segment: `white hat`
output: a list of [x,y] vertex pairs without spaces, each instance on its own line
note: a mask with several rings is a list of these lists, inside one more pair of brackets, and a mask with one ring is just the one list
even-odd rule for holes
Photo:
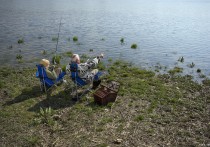
[[76,62],[80,61],[80,58],[78,54],[73,54],[71,60],[71,62]]

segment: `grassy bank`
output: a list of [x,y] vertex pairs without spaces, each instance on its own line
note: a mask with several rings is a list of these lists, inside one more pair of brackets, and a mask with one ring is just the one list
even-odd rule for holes
[[[174,74],[157,75],[153,72],[139,69],[121,61],[117,61],[108,66],[109,75],[103,79],[103,83],[112,80],[118,81],[121,85],[116,102],[108,104],[107,106],[99,106],[95,104],[91,93],[84,96],[80,102],[71,102],[70,85],[62,85],[53,89],[50,93],[46,94],[41,92],[39,86],[39,80],[35,78],[35,73],[36,69],[18,69],[0,68],[0,129],[0,145],[3,146],[89,146],[97,146],[101,147],[110,146],[207,146],[210,142],[210,119],[209,115],[210,103],[210,83],[208,79],[202,84],[194,83],[191,76],[181,76]],[[68,77],[66,79],[70,81]]]

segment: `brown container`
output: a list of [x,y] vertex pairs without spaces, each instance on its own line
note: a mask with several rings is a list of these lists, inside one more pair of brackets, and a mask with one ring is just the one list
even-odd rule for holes
[[110,102],[114,102],[116,100],[117,94],[119,90],[120,84],[118,82],[112,81],[106,85],[102,84],[101,85],[99,89],[94,93],[94,100],[97,104],[102,105],[106,105]]

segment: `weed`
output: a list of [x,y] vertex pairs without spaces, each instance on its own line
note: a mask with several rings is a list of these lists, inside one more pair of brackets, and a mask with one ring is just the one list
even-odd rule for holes
[[104,62],[99,62],[97,66],[99,70],[105,70],[106,68]]
[[52,63],[55,64],[60,64],[61,56],[57,55],[54,55],[52,59]]
[[137,44],[132,44],[131,47],[132,49],[136,49],[137,48]]
[[73,38],[73,42],[74,40],[75,42],[78,41],[78,37],[76,36],[74,36]]
[[70,51],[69,51],[65,53],[68,57],[70,57],[74,54]]
[[40,107],[40,111],[39,114],[38,114],[41,121],[41,123],[49,125],[49,126],[54,125],[55,122],[54,121],[52,117],[53,116],[53,112],[51,108],[52,107],[50,107],[45,109],[41,108]]
[[143,121],[144,120],[144,116],[142,115],[138,115],[135,119],[135,121],[140,122],[138,121]]
[[16,58],[18,60],[20,60],[24,57],[22,55],[18,54],[17,53]]
[[18,42],[18,44],[20,44],[24,43],[24,40],[23,39],[19,39]]
[[120,41],[122,45],[124,42],[124,38],[121,38]]
[[35,146],[39,144],[40,138],[38,136],[34,135],[30,136],[25,139],[28,141],[29,146]]
[[175,68],[170,70],[167,72],[173,75],[176,73],[179,73],[183,72],[183,68],[177,67],[173,67]]
[[188,67],[192,68],[196,65],[192,62],[191,64],[188,64]]
[[93,49],[89,49],[90,52],[93,52]]
[[101,41],[105,41],[105,38],[102,38]]
[[179,57],[178,61],[183,63],[184,61],[184,57]]
[[41,35],[40,37],[39,35],[38,39],[42,39]]

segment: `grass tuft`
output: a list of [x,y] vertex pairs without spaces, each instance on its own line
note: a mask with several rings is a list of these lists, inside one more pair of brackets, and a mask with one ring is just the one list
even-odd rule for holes
[[136,49],[137,48],[137,44],[132,44],[131,47],[132,49]]

